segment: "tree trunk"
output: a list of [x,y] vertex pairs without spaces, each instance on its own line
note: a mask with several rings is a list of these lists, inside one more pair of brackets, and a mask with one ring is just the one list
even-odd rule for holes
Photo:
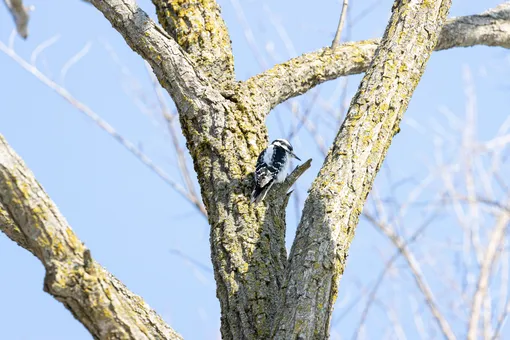
[[[391,18],[371,65],[363,78],[339,132],[319,174],[311,186],[289,259],[285,289],[285,301],[275,325],[275,339],[323,339],[328,337],[331,314],[338,292],[338,284],[345,267],[348,252],[364,203],[393,138],[399,129],[399,124],[436,43],[450,6],[451,1],[409,1],[395,1]],[[455,338],[449,329],[447,333]]]
[[[131,48],[149,62],[160,82],[172,97],[177,107],[183,132],[194,164],[211,228],[210,236],[212,259],[221,309],[221,331],[224,339],[326,339],[329,334],[329,324],[341,277],[344,271],[348,252],[364,203],[405,111],[433,50],[480,44],[509,47],[510,4],[506,3],[481,15],[450,19],[443,28],[451,0],[396,0],[390,21],[382,40],[351,43],[324,49],[292,59],[244,82],[235,82],[231,41],[215,0],[153,0],[162,28],[150,19],[133,0],[90,0],[124,38]],[[2,231],[41,260],[47,271],[45,289],[61,301],[89,330],[95,338],[148,339],[172,339],[180,337],[141,300],[92,260],[90,253],[77,238],[29,171],[4,141],[0,138],[0,227]],[[295,170],[283,184],[276,185],[266,200],[267,204],[254,205],[249,202],[256,158],[267,144],[266,117],[275,106],[328,80],[367,71],[325,161],[309,192],[290,256],[286,254],[285,242],[287,190],[310,165],[310,161]],[[438,325],[447,338],[455,338],[448,324]],[[497,35],[490,30],[498,27]]]

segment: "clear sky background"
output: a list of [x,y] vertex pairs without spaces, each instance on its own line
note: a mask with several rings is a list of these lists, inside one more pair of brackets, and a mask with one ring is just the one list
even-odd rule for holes
[[[212,271],[202,269],[171,252],[178,250],[211,268],[207,221],[167,185],[85,116],[4,54],[0,52],[0,132],[22,157],[97,261],[148,302],[170,325],[187,339],[217,339],[219,335],[219,308]],[[67,72],[63,83],[70,92],[109,122],[124,136],[138,145],[175,179],[180,179],[169,136],[162,127],[151,82],[141,58],[129,49],[121,37],[95,8],[82,1],[24,0],[37,8],[31,15],[29,40],[15,39],[15,51],[27,60],[41,43],[57,36],[58,41],[40,53],[36,61],[37,67],[52,79],[62,84],[61,71],[64,64],[87,44],[91,44],[89,52]],[[482,139],[491,137],[509,113],[510,64],[508,51],[500,48],[475,47],[434,53],[412,100],[400,133],[396,136],[386,163],[396,177],[424,177],[432,146],[431,138],[409,125],[429,126],[443,121],[439,108],[445,107],[462,116],[465,108],[463,72],[469,68],[475,84],[479,114],[478,131]],[[243,80],[281,61],[331,44],[341,7],[340,1],[283,0],[279,1],[219,0],[223,15],[231,34],[238,80]],[[89,333],[60,303],[42,291],[44,272],[39,260],[0,234],[0,339],[91,339]],[[333,320],[337,320],[348,305],[364,294],[362,288],[371,284],[392,252],[386,239],[362,222],[353,243]],[[344,39],[357,40],[380,37],[389,18],[392,1],[351,0],[350,19],[362,16],[351,28],[344,31]],[[322,163],[322,157],[305,128],[292,141],[298,157],[314,159],[312,169],[300,179],[299,190],[302,200],[310,183]],[[304,109],[311,107],[311,120],[321,128],[320,133],[328,146],[338,126],[315,100],[313,91],[294,102]],[[275,110],[267,120],[271,139],[286,136],[295,120],[285,103]],[[454,0],[450,16],[479,13],[500,3],[496,0]],[[341,320],[333,323],[332,337],[350,338],[360,315],[362,304],[350,310]],[[321,98],[340,109],[341,79],[319,87]],[[375,338],[388,322],[383,309],[377,307],[372,314],[367,338]],[[7,43],[13,27],[10,14],[0,5],[0,41]],[[289,206],[288,246],[294,237],[297,221],[292,200]],[[416,293],[413,281],[409,277],[401,287],[400,294]],[[347,100],[353,95],[361,77],[349,77]],[[139,5],[154,18],[155,10],[150,0],[140,0]],[[404,313],[401,317],[410,338],[417,332]],[[246,27],[251,28],[255,45],[248,43]],[[454,324],[454,331],[464,335],[463,323]],[[510,339],[510,326],[506,326],[504,335]],[[245,13],[242,20],[239,8]],[[438,224],[438,233],[444,224]]]

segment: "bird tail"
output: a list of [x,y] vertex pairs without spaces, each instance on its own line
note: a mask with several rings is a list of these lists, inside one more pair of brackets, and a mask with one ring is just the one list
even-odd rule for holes
[[252,193],[251,198],[251,203],[255,203],[257,204],[263,200],[272,186],[274,182],[275,181],[272,181],[263,187],[256,186]]

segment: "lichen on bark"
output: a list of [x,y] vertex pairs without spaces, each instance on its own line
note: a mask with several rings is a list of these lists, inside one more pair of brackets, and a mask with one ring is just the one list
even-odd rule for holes
[[232,50],[229,34],[226,25],[221,16],[220,6],[213,0],[153,0],[160,24],[190,56],[206,75],[220,86],[230,88],[234,78],[234,66]]
[[61,302],[89,331],[95,339],[181,339],[180,335],[168,326],[157,313],[153,310],[139,297],[132,293],[119,281],[92,259],[90,252],[77,237],[57,208],[20,158],[0,134],[0,230],[21,246],[28,250],[40,260],[45,269],[44,290]]
[[345,120],[340,129],[318,175],[311,186],[289,259],[284,305],[277,317],[274,332],[274,339],[326,339],[329,334],[329,322],[338,290],[339,280],[344,271],[348,252],[366,198],[393,138],[398,131],[401,118],[424,70],[429,57],[433,50],[450,6],[450,0],[432,0],[422,1],[400,0],[395,2],[391,18],[371,65],[368,69],[352,101]]
[[[399,0],[394,3],[393,14],[383,39],[344,44],[333,50],[327,48],[292,59],[244,82],[235,82],[232,51],[229,36],[217,3],[212,0],[153,0],[162,28],[131,0],[90,0],[122,35],[129,46],[150,64],[163,87],[168,91],[177,106],[182,129],[194,164],[211,228],[211,252],[222,316],[221,331],[224,339],[323,339],[327,337],[332,309],[338,290],[338,282],[344,270],[348,251],[362,207],[404,112],[436,42],[450,4],[448,0]],[[95,262],[29,172],[13,154],[4,141],[0,140],[0,230],[39,258],[47,270],[45,289],[65,304],[96,338],[174,339],[180,337],[141,300]],[[271,204],[255,206],[249,203],[255,159],[267,144],[266,115],[276,105],[321,83],[345,75],[367,71],[347,116],[310,191],[289,260],[286,255],[285,242],[287,191],[297,176],[276,187],[268,197]],[[450,19],[443,28],[437,49],[480,44],[508,47],[510,33],[510,4],[506,3],[480,15]],[[444,334],[451,334],[448,325],[439,324]]]

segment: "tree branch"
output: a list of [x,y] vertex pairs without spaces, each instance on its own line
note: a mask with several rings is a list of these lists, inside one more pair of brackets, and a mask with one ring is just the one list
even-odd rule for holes
[[28,37],[28,28],[29,14],[31,7],[24,6],[22,0],[3,0],[9,10],[14,20],[18,34],[25,39]]
[[207,217],[207,213],[198,195],[188,187],[188,191],[180,184],[174,180],[160,167],[155,164],[150,158],[131,142],[114,129],[109,123],[101,118],[96,112],[73,96],[69,91],[52,80],[42,73],[39,69],[22,58],[12,49],[0,42],[0,50],[10,57],[24,69],[29,72],[68,102],[78,110],[84,114],[89,118],[101,129],[111,136],[149,169],[179,194],[196,207],[201,214]]
[[[484,252],[484,257],[481,265],[480,272],[477,282],[476,290],[473,297],[467,335],[467,339],[474,340],[478,338],[478,325],[482,309],[483,302],[488,289],[489,281],[493,266],[497,256],[498,250],[503,242],[505,241],[505,235],[507,227],[510,221],[510,214],[507,209],[505,210],[501,210],[496,222],[495,226],[491,233],[490,239],[487,248]],[[508,207],[508,203],[503,205]]]
[[213,104],[223,100],[219,92],[212,89],[209,85],[207,78],[195,67],[193,62],[182,49],[160,26],[153,22],[143,10],[132,0],[91,0],[92,4],[108,19],[113,26],[124,38],[128,45],[151,65],[160,83],[170,94],[181,114],[193,114],[206,111]]
[[296,167],[287,177],[284,182],[280,184],[276,184],[270,193],[269,197],[274,196],[272,197],[279,198],[288,196],[292,193],[288,191],[295,183],[311,166],[312,159],[309,159],[302,164]]
[[[397,250],[391,258],[386,263],[384,268],[377,277],[376,282],[369,292],[366,305],[365,305],[361,314],[360,320],[353,335],[353,339],[358,339],[359,336],[367,318],[371,307],[376,299],[376,295],[386,275],[390,270],[398,258],[403,254],[398,245]],[[436,212],[425,221],[421,225],[408,239],[404,240],[397,236],[401,243],[402,248],[408,249],[434,220],[436,216]],[[362,215],[370,222],[373,217],[364,210]],[[379,228],[379,224],[384,222],[375,220],[378,224],[372,223],[373,226]]]
[[20,158],[0,134],[0,230],[19,245],[33,253],[42,263],[45,268],[44,290],[61,302],[91,333],[97,339],[182,339],[179,335],[173,330],[139,297],[130,292],[126,287],[91,258],[90,252],[74,233],[64,218]]
[[235,80],[234,63],[230,38],[226,25],[221,16],[221,10],[215,0],[181,0],[177,1],[165,0],[153,0],[160,23],[163,27],[189,55],[201,69],[204,73],[223,87],[230,85]]
[[411,271],[413,277],[419,289],[422,294],[429,309],[445,339],[452,340],[456,339],[456,338],[448,322],[437,306],[434,296],[421,271],[420,266],[414,255],[407,246],[405,241],[398,235],[386,224],[379,221],[370,213],[363,213],[367,220],[380,230],[384,235],[388,237],[405,259]]
[[[376,39],[342,44],[333,49],[325,48],[291,59],[247,80],[244,85],[257,95],[261,104],[265,106],[267,114],[274,107],[288,99],[299,95],[324,82],[345,76],[361,73],[368,69],[380,40]],[[435,49],[436,51],[459,47],[467,47],[480,45],[510,48],[510,2],[506,2],[481,14],[448,19],[442,30],[438,43]]]
[[337,47],[340,41],[346,15],[347,15],[348,1],[349,0],[343,0],[343,4],[342,6],[341,13],[336,33],[333,41],[331,47],[333,49]]
[[332,310],[338,291],[338,282],[344,270],[348,252],[364,203],[394,135],[398,132],[400,120],[425,69],[425,65],[436,44],[442,26],[445,21],[451,1],[446,0],[422,1],[396,0],[392,15],[381,43],[375,54],[374,60],[364,77],[348,111],[347,116],[322,167],[309,192],[287,266],[285,300],[276,317],[274,331],[275,339],[296,339],[327,338]]

